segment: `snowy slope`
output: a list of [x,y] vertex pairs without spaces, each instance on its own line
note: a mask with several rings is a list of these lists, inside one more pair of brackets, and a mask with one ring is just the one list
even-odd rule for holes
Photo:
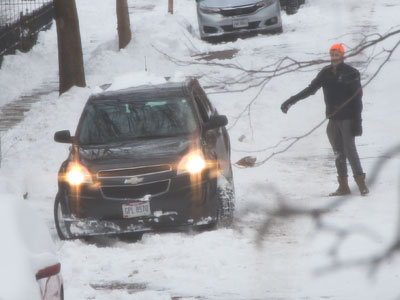
[[[276,193],[280,193],[289,203],[304,207],[324,206],[333,200],[325,196],[336,188],[336,174],[332,153],[325,132],[326,123],[282,154],[276,155],[259,167],[245,169],[234,167],[237,198],[237,212],[234,228],[201,233],[180,233],[146,234],[138,244],[107,240],[99,244],[90,244],[80,241],[60,242],[56,235],[52,217],[52,205],[57,188],[56,175],[59,166],[68,153],[68,146],[52,142],[54,131],[66,129],[74,130],[82,108],[89,95],[104,83],[114,83],[120,86],[139,83],[138,75],[147,70],[150,76],[198,76],[220,112],[228,115],[234,162],[246,155],[254,155],[260,161],[283,149],[287,143],[271,148],[286,138],[302,136],[324,120],[324,107],[321,92],[297,104],[285,116],[279,109],[280,103],[309,84],[323,64],[274,78],[262,89],[252,88],[241,92],[219,93],[222,81],[236,81],[241,71],[209,64],[197,64],[200,53],[234,49],[238,51],[232,58],[209,61],[215,63],[231,64],[258,70],[288,55],[298,61],[328,59],[329,45],[341,41],[347,49],[355,47],[367,35],[386,32],[398,24],[399,0],[340,0],[334,1],[308,0],[296,15],[288,16],[283,12],[284,31],[281,35],[261,36],[215,45],[199,41],[194,0],[175,0],[175,14],[167,14],[167,0],[129,1],[134,38],[126,49],[118,52],[114,1],[77,0],[88,88],[74,88],[60,97],[55,93],[45,96],[27,113],[24,121],[2,135],[2,165],[0,171],[0,199],[8,194],[22,195],[28,192],[28,200],[38,209],[48,225],[58,247],[64,279],[66,299],[144,299],[149,300],[184,299],[394,299],[400,292],[398,284],[400,262],[398,256],[384,262],[372,278],[368,276],[368,265],[319,274],[317,270],[332,263],[329,251],[336,242],[335,235],[317,228],[308,218],[278,220],[261,241],[257,233],[267,215],[265,209],[278,207]],[[395,236],[398,224],[398,210],[399,158],[394,155],[386,158],[384,171],[380,174],[368,197],[360,197],[352,184],[353,196],[346,203],[333,210],[325,220],[331,225],[343,229],[353,229],[357,232],[340,244],[338,259],[363,258],[382,253]],[[356,140],[366,175],[371,174],[375,163],[392,147],[398,144],[398,117],[400,110],[397,94],[400,54],[398,50],[375,79],[364,90],[364,135]],[[55,25],[50,31],[40,34],[39,43],[30,53],[6,57],[0,72],[0,105],[7,103],[37,86],[57,79],[57,59]],[[375,73],[383,59],[380,55],[371,64],[367,64],[368,57],[373,54],[370,49],[348,60],[361,70],[363,84]],[[247,111],[237,120],[248,104],[260,92],[248,116]],[[383,44],[388,48],[400,39],[398,35]],[[242,89],[244,84],[229,84],[226,89]],[[180,60],[189,64],[175,64],[172,59]],[[374,54],[382,49],[378,45]]]

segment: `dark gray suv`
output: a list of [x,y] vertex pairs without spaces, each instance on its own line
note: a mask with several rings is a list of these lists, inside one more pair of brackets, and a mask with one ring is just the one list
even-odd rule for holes
[[54,138],[56,142],[72,144],[68,158],[62,163],[58,176],[58,191],[55,201],[54,210],[55,224],[60,239],[67,239],[97,235],[115,235],[130,234],[139,237],[147,231],[185,226],[215,226],[220,220],[227,224],[232,220],[234,205],[234,189],[232,169],[230,161],[230,142],[226,128],[227,118],[219,114],[207,97],[197,80],[192,79],[181,83],[168,83],[160,85],[144,86],[92,95],[88,100],[83,111],[74,137],[67,130],[56,132]]

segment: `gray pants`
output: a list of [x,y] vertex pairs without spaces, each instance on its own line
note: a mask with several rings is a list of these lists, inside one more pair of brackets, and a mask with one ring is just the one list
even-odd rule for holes
[[356,147],[355,142],[355,138],[352,133],[351,126],[351,120],[329,120],[327,127],[327,135],[335,155],[335,162],[337,170],[338,176],[348,176],[347,169],[347,164],[346,160],[348,160],[352,169],[353,175],[359,175],[363,174],[363,169],[362,169],[358,153]]

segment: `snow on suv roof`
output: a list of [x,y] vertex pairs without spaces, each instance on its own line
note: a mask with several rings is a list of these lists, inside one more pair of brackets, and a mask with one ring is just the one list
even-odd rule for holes
[[94,94],[90,97],[89,101],[96,101],[118,99],[122,100],[132,96],[134,94],[138,98],[142,98],[140,99],[161,95],[166,97],[171,96],[183,96],[187,94],[187,90],[186,89],[189,84],[189,80],[182,82],[170,82],[161,84],[151,85],[145,85],[127,88],[119,90],[106,91],[98,94]]

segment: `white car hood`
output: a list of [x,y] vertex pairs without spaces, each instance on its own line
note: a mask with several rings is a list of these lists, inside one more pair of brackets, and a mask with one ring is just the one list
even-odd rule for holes
[[57,263],[57,259],[55,255],[55,249],[46,225],[42,222],[28,203],[24,203],[23,200],[11,195],[0,193],[0,230],[3,242],[0,248],[0,299],[24,300],[28,299],[33,300],[41,300],[40,290],[35,277],[36,272],[42,268]]

